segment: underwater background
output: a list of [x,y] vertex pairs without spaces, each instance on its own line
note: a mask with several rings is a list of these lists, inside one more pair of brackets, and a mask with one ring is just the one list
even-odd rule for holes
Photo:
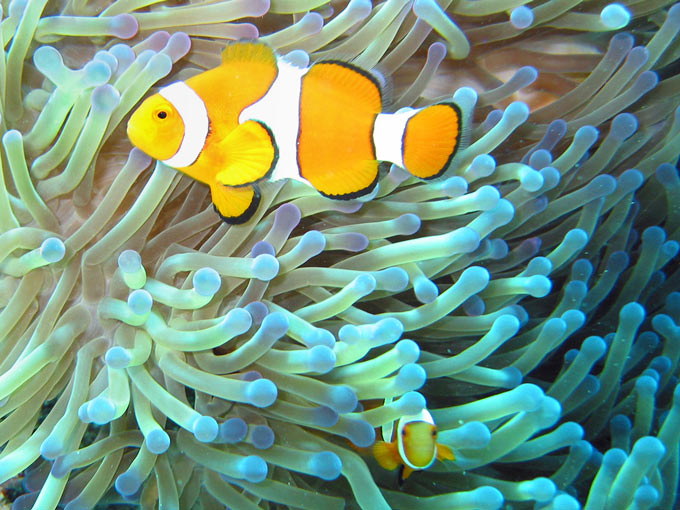
[[[680,452],[680,267],[680,182],[677,165],[680,148],[680,5],[666,0],[387,0],[383,1],[263,0],[3,0],[0,30],[1,175],[0,202],[0,509],[124,509],[435,509],[670,510],[677,507]],[[442,180],[423,183],[394,166],[381,177],[378,195],[369,201],[332,201],[298,182],[269,183],[253,220],[229,227],[214,213],[207,188],[132,148],[124,132],[128,115],[148,92],[218,65],[226,42],[243,38],[263,40],[296,64],[334,58],[379,71],[391,79],[392,110],[453,99],[465,113],[469,138]],[[456,458],[414,473],[400,487],[397,472],[380,468],[368,447],[402,416],[418,413],[426,406]]]

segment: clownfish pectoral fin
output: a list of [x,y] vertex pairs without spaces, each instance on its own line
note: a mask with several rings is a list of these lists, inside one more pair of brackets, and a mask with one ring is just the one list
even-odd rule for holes
[[215,210],[224,221],[229,224],[241,224],[247,222],[254,214],[260,202],[260,191],[256,185],[251,185],[239,187],[228,187],[216,182],[210,186],[212,198]]
[[400,462],[395,443],[388,443],[381,441],[377,441],[373,447],[373,454],[381,467],[388,470],[394,470],[399,466]]
[[437,453],[437,460],[455,460],[455,456],[452,451],[450,447],[440,443],[436,443]]
[[254,120],[248,120],[237,127],[218,144],[222,145],[227,165],[215,175],[218,182],[227,186],[240,186],[261,180],[269,176],[275,166],[278,159],[278,150],[272,132],[264,123]]

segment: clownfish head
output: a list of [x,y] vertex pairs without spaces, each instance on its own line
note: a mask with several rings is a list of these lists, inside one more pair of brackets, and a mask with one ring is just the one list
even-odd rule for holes
[[400,427],[398,440],[399,452],[404,464],[414,469],[426,469],[434,463],[437,455],[437,429],[435,425],[426,421],[411,421]]
[[160,94],[155,94],[145,100],[134,112],[128,121],[127,134],[132,144],[153,158],[163,161],[172,157],[179,149],[184,136],[185,128],[182,118],[179,113],[171,103]]

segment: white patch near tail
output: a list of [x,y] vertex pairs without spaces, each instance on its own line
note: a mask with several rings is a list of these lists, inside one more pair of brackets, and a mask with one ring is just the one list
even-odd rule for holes
[[373,141],[376,153],[376,160],[390,162],[404,168],[403,155],[403,139],[404,133],[408,120],[420,111],[420,109],[404,108],[395,113],[386,113],[378,114],[375,121],[373,131]]

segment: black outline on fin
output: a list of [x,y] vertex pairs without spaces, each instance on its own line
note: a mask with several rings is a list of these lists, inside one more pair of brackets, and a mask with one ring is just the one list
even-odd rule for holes
[[315,65],[324,64],[335,64],[356,72],[371,81],[377,88],[379,94],[381,107],[381,113],[384,109],[383,88],[377,77],[368,71],[356,65],[339,60],[329,59],[331,60],[321,60],[313,63],[309,68],[311,70]]
[[[213,208],[217,215],[226,223],[230,225],[239,225],[245,223],[251,219],[258,208],[261,201],[261,194],[258,186],[252,184],[248,185],[253,187],[254,194],[252,201],[248,207],[241,215],[233,217],[226,217],[221,214],[213,202]],[[232,186],[226,186],[218,182],[218,184],[228,188]]]
[[[459,106],[452,102],[440,102],[423,108],[421,111],[433,106],[441,105],[448,106],[454,110],[458,117],[458,130],[455,144],[453,150],[445,163],[434,175],[424,178],[412,175],[417,178],[426,181],[432,180],[442,176],[450,166],[461,145],[461,138],[463,130],[463,121],[462,112]],[[419,114],[416,114],[408,120],[405,126],[401,141],[402,147],[402,158],[405,148],[405,140],[408,124],[412,118],[413,118]],[[405,170],[410,173],[407,167]]]
[[318,193],[327,198],[335,200],[351,200],[368,194],[372,192],[375,188],[379,180],[380,174],[380,162],[378,162],[378,170],[375,179],[366,187],[362,189],[352,192],[345,194],[337,194],[333,195],[322,192],[314,187],[314,188]]

